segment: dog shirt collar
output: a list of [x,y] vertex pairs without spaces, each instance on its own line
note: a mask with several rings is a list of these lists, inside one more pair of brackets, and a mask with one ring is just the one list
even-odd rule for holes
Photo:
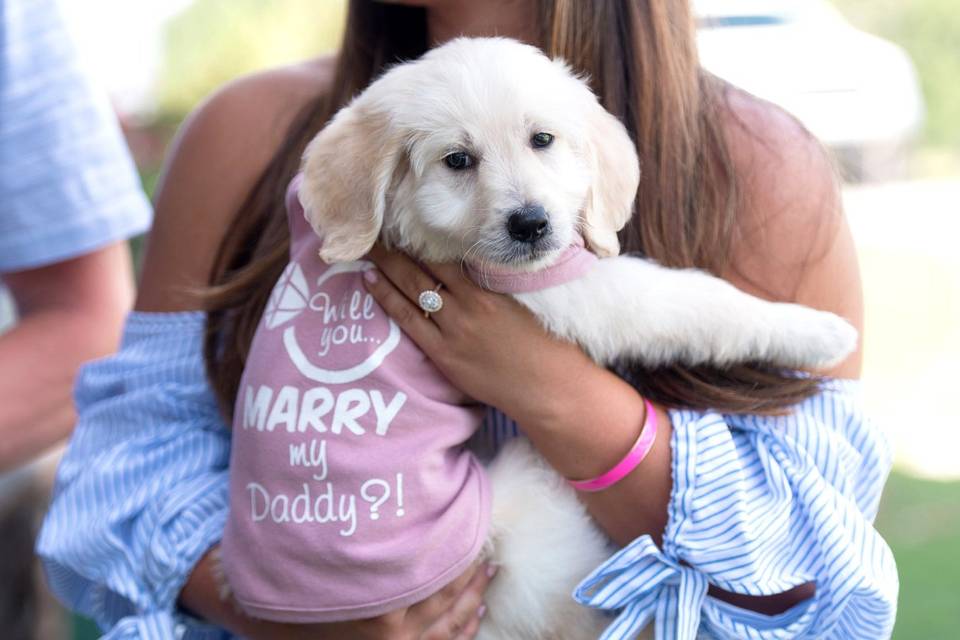
[[499,293],[508,294],[528,293],[567,283],[583,276],[594,264],[598,258],[585,248],[582,237],[578,236],[576,241],[565,250],[554,263],[540,270],[529,272],[521,272],[509,271],[499,266],[486,266],[482,268],[473,264],[467,265],[470,276],[480,287]]

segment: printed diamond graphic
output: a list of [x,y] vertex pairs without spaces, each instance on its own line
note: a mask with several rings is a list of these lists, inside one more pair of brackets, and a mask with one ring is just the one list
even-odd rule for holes
[[298,263],[292,261],[286,268],[275,286],[272,292],[266,308],[266,325],[268,329],[274,329],[300,314],[309,305],[310,292],[306,279]]

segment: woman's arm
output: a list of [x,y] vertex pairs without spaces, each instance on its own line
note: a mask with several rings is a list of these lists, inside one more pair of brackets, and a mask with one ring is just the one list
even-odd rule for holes
[[[173,144],[155,195],[156,220],[147,245],[142,274],[135,307],[136,311],[165,312],[195,309],[199,305],[192,293],[205,287],[222,235],[232,222],[249,189],[265,169],[299,107],[315,96],[324,80],[299,68],[286,68],[235,81],[217,92],[187,118]],[[184,579],[179,601],[189,611],[202,619],[248,635],[254,631],[253,622],[220,598],[211,554],[208,550]]]
[[[525,433],[553,467],[568,478],[594,477],[617,463],[635,440],[644,421],[644,401],[626,382],[588,359],[577,346],[554,339],[539,324],[534,317],[511,298],[483,291],[466,279],[457,265],[430,265],[430,270],[446,284],[443,309],[429,322],[412,302],[422,290],[434,288],[435,281],[405,256],[377,248],[370,254],[384,276],[366,284],[376,299],[429,356],[453,384],[481,402],[498,408],[522,425]],[[659,537],[666,523],[666,507],[670,493],[670,425],[664,413],[658,409],[662,429],[647,459],[630,476],[603,493],[584,494],[592,514],[615,542],[624,543],[646,532]]]
[[[260,74],[235,82],[213,96],[188,119],[175,142],[156,195],[156,222],[149,241],[136,310],[169,312],[197,307],[191,292],[204,287],[224,229],[230,225],[248,190],[266,167],[298,110],[316,97],[329,80],[329,65],[323,61]],[[220,598],[210,547],[222,532],[222,523],[197,562],[178,578],[179,604],[201,618],[251,638],[403,638],[407,637],[470,638],[477,632],[483,594],[493,574],[474,566],[441,592],[412,607],[370,620],[330,625],[282,625],[251,619]],[[216,470],[225,483],[226,468]]]
[[195,312],[170,314],[133,314],[128,318],[119,353],[83,366],[76,389],[78,423],[58,469],[56,487],[37,545],[52,590],[72,608],[90,616],[110,631],[109,638],[152,637],[172,632],[178,621],[174,607],[179,586],[191,567],[220,535],[227,507],[227,466],[230,439],[205,380],[200,350],[203,333],[203,314]]
[[208,553],[197,564],[181,594],[180,603],[189,611],[202,611],[204,619],[251,639],[264,640],[401,640],[468,640],[477,634],[484,611],[481,598],[494,575],[486,565],[476,565],[431,597],[412,606],[372,619],[312,625],[300,624],[283,624],[257,620],[243,615],[232,603],[210,595],[218,592],[219,586],[213,577],[216,571],[213,553]]
[[[370,291],[458,387],[516,419],[536,447],[561,474],[573,478],[594,477],[617,463],[635,440],[643,421],[643,401],[633,389],[612,374],[592,363],[576,347],[553,340],[520,305],[505,297],[483,292],[466,281],[457,268],[431,264],[431,270],[456,290],[445,295],[445,309],[434,317],[440,329],[435,331],[411,302],[421,290],[433,287],[433,281],[404,257],[377,251],[373,257],[386,277],[369,284]],[[736,246],[728,279],[741,288],[769,299],[801,303],[842,315],[862,331],[862,303],[855,251],[842,214],[833,169],[818,144],[788,115],[737,93],[729,133],[736,165],[744,178],[748,207],[743,214],[746,231]],[[672,483],[671,472],[671,424],[661,409],[657,409],[663,430],[650,454],[634,472],[606,491],[580,495],[595,519],[614,541],[622,544],[646,534],[659,541],[667,523]],[[744,606],[771,611],[784,609],[810,595],[812,587],[806,586]],[[859,375],[860,352],[827,374],[844,377]]]
[[[387,277],[369,285],[372,292],[455,384],[473,397],[497,407],[518,421],[538,449],[561,474],[573,478],[593,477],[610,468],[629,448],[644,421],[643,401],[631,387],[606,370],[593,364],[576,346],[553,340],[519,304],[504,296],[484,292],[467,281],[457,266],[431,265],[431,270],[447,284],[444,309],[426,323],[411,302],[421,290],[433,288],[435,282],[404,256],[376,250],[372,256]],[[789,129],[768,144],[786,145],[786,154],[773,163],[773,151],[753,151],[744,166],[752,207],[748,224],[759,220],[768,226],[761,232],[752,227],[741,242],[729,278],[753,293],[775,300],[797,302],[843,315],[862,330],[859,283],[856,258],[845,223],[840,216],[838,196],[830,166],[813,140]],[[581,496],[595,518],[615,541],[623,543],[643,534],[662,535],[670,493],[670,429],[665,414],[659,409],[664,430],[646,460],[629,476],[608,490]],[[833,371],[833,375],[855,374],[859,368],[859,352]],[[781,185],[781,176],[788,176],[800,184]]]
[[[819,394],[797,405],[791,414],[779,417],[723,415],[710,411],[670,411],[674,426],[674,485],[669,522],[661,546],[654,546],[649,536],[641,536],[598,567],[579,586],[575,597],[582,603],[618,614],[604,638],[633,637],[651,616],[656,616],[658,636],[692,640],[700,627],[714,636],[771,640],[775,638],[837,638],[870,640],[890,637],[896,610],[898,585],[896,567],[889,548],[871,525],[891,460],[890,449],[881,433],[861,411],[856,381],[828,381]],[[806,596],[777,609],[769,605],[805,589]]]

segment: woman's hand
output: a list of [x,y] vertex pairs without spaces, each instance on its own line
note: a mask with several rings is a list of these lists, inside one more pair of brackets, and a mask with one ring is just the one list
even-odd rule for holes
[[[405,255],[377,247],[368,255],[380,270],[366,272],[366,286],[377,301],[457,388],[476,400],[499,409],[525,425],[547,422],[562,409],[557,402],[558,398],[570,397],[580,376],[599,368],[590,361],[576,345],[561,341],[548,334],[529,311],[508,296],[482,290],[465,276],[457,264],[429,264],[430,275]],[[442,282],[443,308],[427,318],[415,302],[422,291],[433,289]],[[530,393],[531,389],[549,393]]]
[[198,564],[181,593],[181,604],[204,619],[219,625],[235,633],[254,640],[340,640],[347,638],[354,640],[468,640],[475,637],[481,620],[486,610],[483,601],[486,590],[495,574],[489,564],[476,564],[437,593],[414,605],[375,618],[337,623],[317,624],[288,624],[269,622],[248,617],[239,612],[236,607],[220,599],[212,572],[213,556],[209,552]]
[[[510,297],[481,290],[465,276],[457,265],[428,265],[430,275],[405,255],[376,248],[369,255],[380,271],[368,271],[367,288],[383,308],[418,345],[454,386],[478,401],[496,407],[517,421],[538,451],[564,477],[578,479],[595,477],[616,465],[635,442],[645,419],[644,401],[636,391],[617,376],[592,362],[576,345],[551,337],[531,313]],[[666,525],[670,486],[671,427],[667,415],[657,407],[660,434],[643,463],[625,479],[605,491],[580,495],[589,511],[612,540],[624,544],[647,532],[658,540]],[[442,283],[443,308],[427,318],[415,302],[422,291],[434,289],[438,281]]]

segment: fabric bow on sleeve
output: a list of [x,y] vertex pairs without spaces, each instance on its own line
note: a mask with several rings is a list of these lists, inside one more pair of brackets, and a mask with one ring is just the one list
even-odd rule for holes
[[574,594],[575,600],[587,606],[619,614],[611,625],[607,628],[599,640],[615,640],[634,638],[655,616],[656,622],[655,640],[695,640],[700,623],[700,613],[709,586],[704,574],[665,556],[649,536],[642,536],[620,551],[580,583]]

